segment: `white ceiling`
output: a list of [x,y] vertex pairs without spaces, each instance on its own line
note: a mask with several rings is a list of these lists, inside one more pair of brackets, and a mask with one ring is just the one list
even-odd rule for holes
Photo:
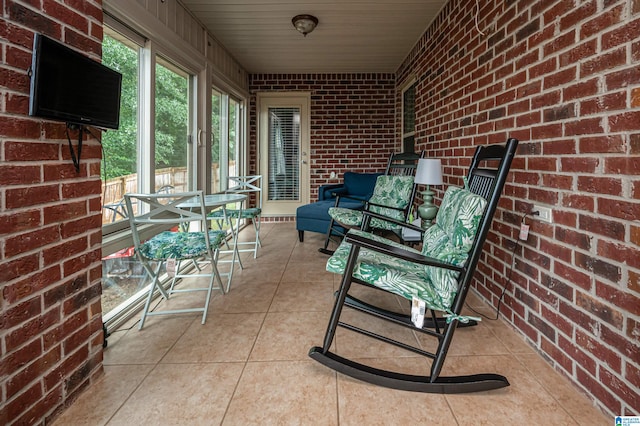
[[[183,4],[206,26],[211,34],[222,43],[249,73],[324,73],[395,72],[408,53],[436,16],[447,0],[227,0],[182,0]],[[315,30],[305,37],[292,26],[291,18],[299,14],[310,14],[318,17],[319,23]]]

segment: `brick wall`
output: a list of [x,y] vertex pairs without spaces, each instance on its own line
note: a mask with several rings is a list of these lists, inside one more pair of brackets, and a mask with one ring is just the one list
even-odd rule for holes
[[[447,183],[460,184],[474,145],[506,141],[507,136],[517,137],[521,142],[477,277],[477,290],[496,307],[502,286],[509,285],[502,314],[560,371],[596,400],[598,406],[610,414],[637,415],[640,402],[640,224],[640,90],[640,0],[577,1],[555,0],[545,1],[451,0],[397,71],[398,87],[411,76],[417,77],[417,147],[444,159]],[[512,283],[505,282],[521,217],[534,203],[554,209],[552,225],[532,219],[529,239],[516,252]],[[479,4],[477,28],[474,19]]]
[[[389,155],[399,148],[395,132],[395,76],[391,74],[335,74],[273,75],[255,74],[250,76],[250,146],[251,170],[257,170],[255,162],[257,141],[256,92],[289,92],[302,91],[311,93],[310,118],[311,122],[309,164],[311,186],[310,191],[311,202],[317,200],[319,186],[328,183],[338,183],[343,173],[347,171],[363,172],[384,170]],[[338,178],[330,180],[330,174],[333,170]]]
[[[76,173],[69,154],[64,125],[28,117],[29,81],[27,70],[29,66],[34,32],[41,32],[100,58],[103,14],[100,0],[55,1],[45,0],[40,2],[7,0],[2,2],[0,29],[1,62],[0,67],[0,304],[1,397],[0,424],[43,424],[48,422],[102,371],[102,331],[100,298],[101,256],[100,148],[97,140],[85,139],[80,173]],[[74,131],[71,138],[78,139]]]

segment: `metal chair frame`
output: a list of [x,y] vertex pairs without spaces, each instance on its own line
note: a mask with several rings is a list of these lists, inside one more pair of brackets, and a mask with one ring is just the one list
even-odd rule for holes
[[[258,249],[261,247],[260,234],[262,207],[262,175],[249,175],[245,176],[229,176],[230,187],[224,193],[241,194],[248,195],[248,198],[255,194],[255,199],[256,207],[252,208],[226,209],[227,218],[236,220],[236,235],[238,235],[240,223],[241,219],[251,219],[254,228],[255,236],[254,241],[236,242],[238,253],[247,252],[252,252],[254,259],[257,258]],[[209,215],[209,219],[215,220],[219,229],[222,229],[224,218],[218,213],[214,212]],[[227,249],[231,251],[231,248],[225,240]],[[226,250],[221,252],[226,253]],[[240,264],[241,268],[244,266]]]
[[[210,232],[220,231],[209,231],[204,200],[204,196],[202,190],[178,193],[132,194],[125,194],[124,198],[126,203],[136,255],[146,271],[152,280],[138,329],[142,329],[148,316],[156,315],[179,314],[193,312],[202,312],[202,324],[205,323],[212,290],[218,289],[225,294],[225,290],[216,263],[218,259],[218,246],[214,247],[210,240]],[[140,248],[143,242],[166,230],[172,230],[176,232],[192,232],[201,233],[205,238],[206,252],[196,258],[176,258],[175,273],[171,279],[171,283],[167,288],[160,282],[161,268],[171,258],[150,259],[144,256]],[[173,293],[206,292],[204,307],[151,311],[150,306],[153,299],[158,293],[164,298],[168,300]],[[176,288],[176,282],[182,278],[208,277],[209,281],[207,287],[183,288]],[[198,200],[199,208],[191,209],[180,208],[180,204],[194,199]],[[200,273],[186,273],[185,268],[181,263],[186,260]],[[203,272],[202,267],[209,264],[212,272]],[[157,266],[153,269],[149,262],[157,262]],[[219,283],[218,287],[213,287],[216,279]]]

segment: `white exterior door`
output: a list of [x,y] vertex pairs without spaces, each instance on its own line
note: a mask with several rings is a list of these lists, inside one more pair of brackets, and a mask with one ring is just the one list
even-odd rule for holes
[[294,92],[296,93],[279,93],[257,94],[259,138],[259,161],[260,173],[263,177],[263,216],[291,215],[295,214],[296,208],[309,202],[309,123],[310,93]]

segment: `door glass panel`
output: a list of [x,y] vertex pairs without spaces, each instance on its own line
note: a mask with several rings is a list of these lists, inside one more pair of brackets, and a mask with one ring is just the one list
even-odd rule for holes
[[189,76],[158,56],[156,66],[155,105],[155,191],[165,191],[180,192],[188,190],[188,159],[189,91]]
[[269,183],[268,200],[275,201],[296,201],[300,199],[299,176],[300,157],[299,153],[300,139],[300,108],[294,107],[281,107],[275,108],[271,107],[268,111],[269,122],[268,149],[268,175]]

